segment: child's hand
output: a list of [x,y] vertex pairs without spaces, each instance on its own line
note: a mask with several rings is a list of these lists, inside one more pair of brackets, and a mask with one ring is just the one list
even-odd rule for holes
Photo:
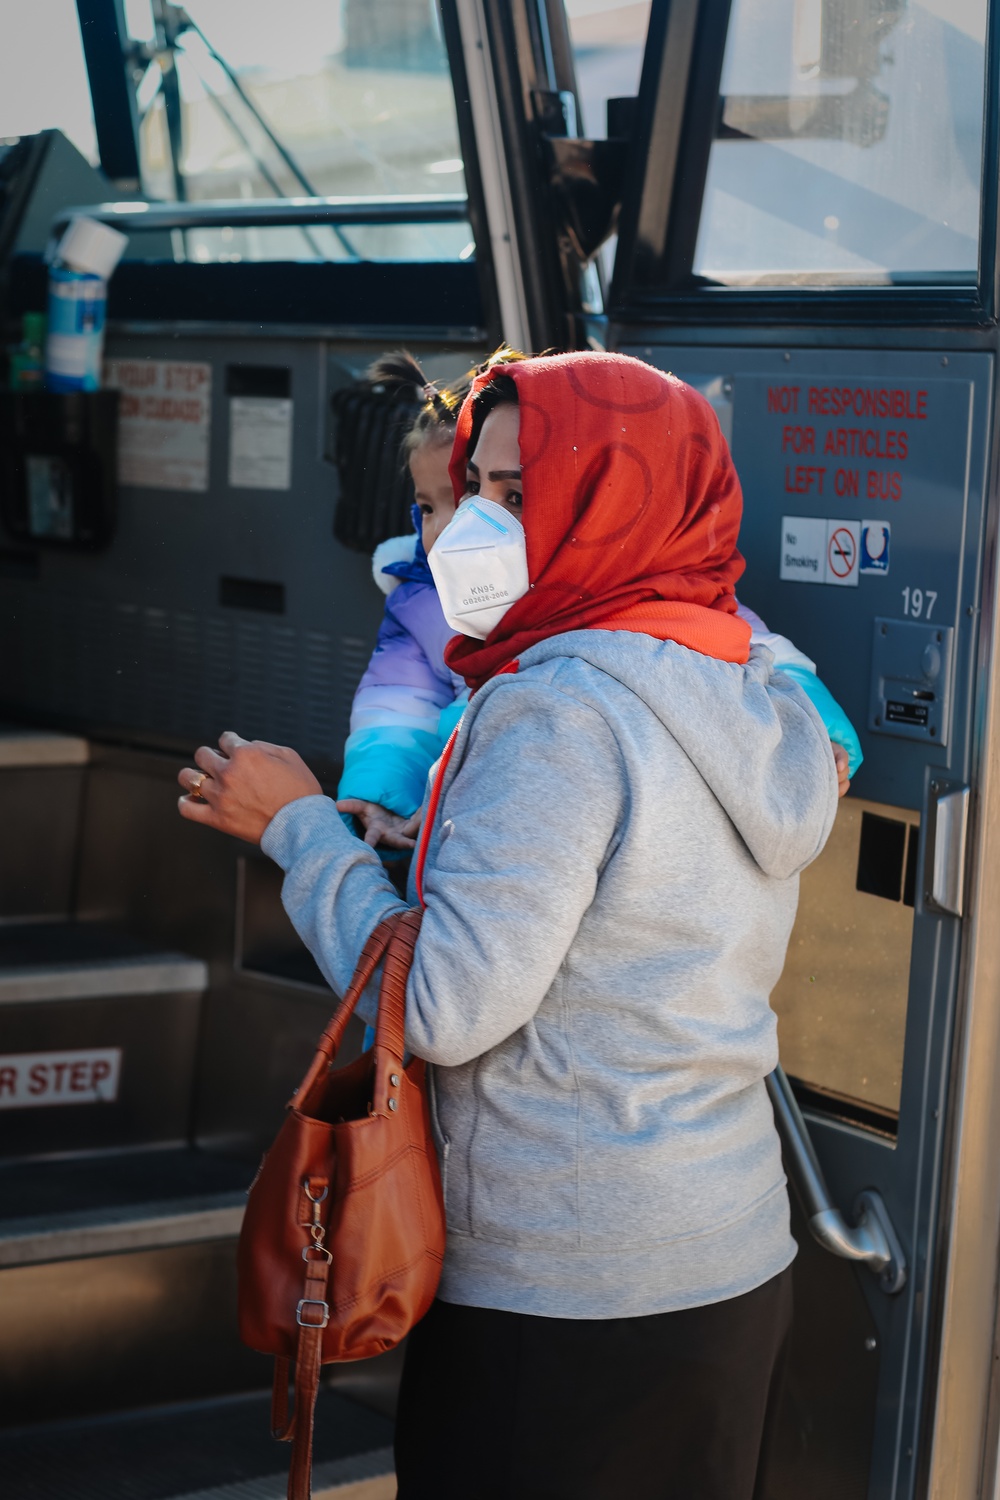
[[422,808],[406,819],[390,811],[379,804],[359,799],[347,798],[335,803],[339,812],[353,815],[365,828],[364,841],[372,847],[382,845],[389,848],[404,849],[414,849],[422,818]]
[[849,788],[850,784],[848,751],[840,744],[832,742],[833,751],[838,781],[838,795],[843,798]]

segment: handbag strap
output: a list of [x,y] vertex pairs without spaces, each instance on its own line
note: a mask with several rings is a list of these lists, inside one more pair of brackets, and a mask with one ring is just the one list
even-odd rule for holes
[[348,1023],[363,992],[381,960],[399,923],[406,913],[396,911],[377,926],[368,939],[362,951],[353,977],[341,1002],[320,1038],[312,1064],[292,1099],[306,1097],[318,1078],[324,1073],[337,1053]]
[[311,1500],[312,1455],[316,1404],[321,1374],[323,1332],[329,1320],[327,1289],[330,1266],[328,1252],[307,1258],[303,1297],[297,1308],[299,1334],[296,1352],[294,1404],[290,1420],[287,1408],[289,1362],[286,1357],[276,1358],[272,1399],[272,1435],[292,1445],[286,1500]]
[[410,908],[400,915],[385,954],[375,1030],[375,1052],[384,1051],[401,1063],[404,1053],[405,1013],[405,991],[423,914],[420,908]]

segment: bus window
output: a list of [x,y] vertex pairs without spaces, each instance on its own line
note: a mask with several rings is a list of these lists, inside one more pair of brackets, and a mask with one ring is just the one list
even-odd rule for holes
[[[579,135],[601,137],[605,134],[607,100],[637,97],[652,0],[565,0],[582,119],[577,122]],[[618,237],[612,237],[600,251],[606,276],[610,282]]]
[[581,109],[580,133],[601,136],[604,131],[607,98],[634,97],[638,92],[651,0],[582,0],[566,0],[566,9]]
[[721,124],[711,154],[693,270],[708,281],[733,285],[886,284],[916,282],[975,282],[977,269],[987,0],[738,0],[734,0],[723,66]]
[[93,113],[75,0],[46,0],[45,4],[19,7],[15,25],[11,15],[0,51],[0,140],[30,135],[52,128],[60,130],[93,166],[98,159]]
[[[132,42],[145,46],[149,61],[137,94],[144,116],[139,140],[143,187],[149,198],[207,201],[342,196],[378,199],[401,196],[464,195],[465,185],[454,98],[437,5],[431,0],[345,0],[339,7],[324,0],[287,0],[279,7],[247,6],[243,0],[193,0],[180,15],[157,0],[127,0],[126,17]],[[188,229],[176,256],[199,261],[356,259],[444,261],[470,258],[475,251],[467,222],[409,225],[387,224],[335,230],[329,226]]]

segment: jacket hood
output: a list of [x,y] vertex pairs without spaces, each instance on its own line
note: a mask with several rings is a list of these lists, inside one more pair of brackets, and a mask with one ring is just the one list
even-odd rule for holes
[[[604,672],[637,696],[657,717],[691,760],[736,828],[759,867],[770,877],[785,879],[797,873],[817,856],[830,832],[838,804],[837,778],[830,740],[819,715],[799,686],[773,670],[770,650],[754,645],[746,665],[718,660],[668,641],[625,631],[588,630],[548,639],[520,657],[520,672],[557,658],[574,658]],[[605,715],[614,729],[614,712]]]

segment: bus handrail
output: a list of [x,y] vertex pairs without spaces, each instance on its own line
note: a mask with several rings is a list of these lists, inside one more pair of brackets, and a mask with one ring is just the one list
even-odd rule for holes
[[396,195],[378,198],[350,196],[236,200],[209,200],[202,202],[108,202],[64,208],[53,221],[53,236],[57,238],[73,218],[84,215],[128,232],[183,230],[215,228],[351,225],[361,226],[459,223],[468,221],[468,198],[463,194],[438,194],[434,195]]
[[834,1255],[866,1264],[879,1279],[880,1287],[889,1294],[897,1293],[905,1284],[907,1273],[905,1256],[881,1195],[873,1189],[862,1191],[854,1206],[855,1223],[851,1225],[835,1204],[811,1140],[808,1128],[786,1075],[780,1065],[765,1080],[782,1144],[786,1167],[800,1201],[811,1233],[820,1245]]

